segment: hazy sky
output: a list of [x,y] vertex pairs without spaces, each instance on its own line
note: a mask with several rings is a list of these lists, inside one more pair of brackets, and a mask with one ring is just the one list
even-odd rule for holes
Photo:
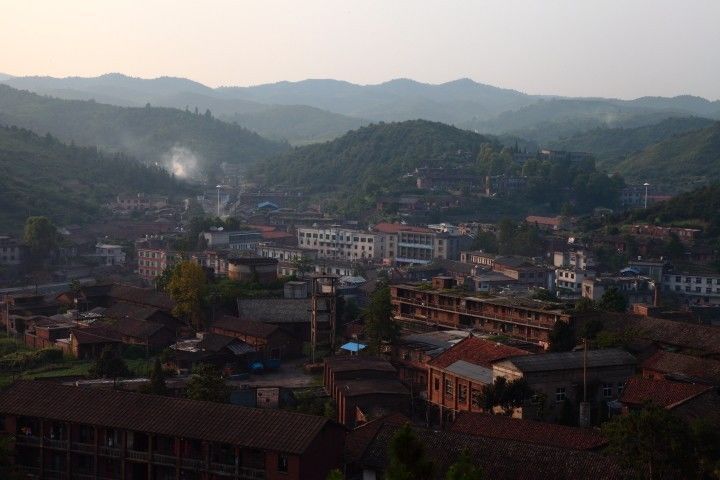
[[16,75],[91,76],[114,71],[147,78],[165,75],[188,77],[209,85],[244,85],[310,78],[337,78],[359,83],[378,83],[392,78],[405,77],[435,83],[468,76],[476,81],[533,93],[631,98],[646,95],[696,94],[713,99],[720,99],[720,0],[542,0],[528,1],[441,0],[224,0],[0,0],[0,72]]

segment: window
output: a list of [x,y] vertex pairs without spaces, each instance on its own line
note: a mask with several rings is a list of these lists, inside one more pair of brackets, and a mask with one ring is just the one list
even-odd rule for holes
[[459,385],[458,388],[458,401],[464,403],[466,402],[468,389],[467,385]]
[[434,381],[434,390],[438,391],[440,387],[440,382],[438,378],[435,378]]
[[613,385],[610,383],[604,383],[602,387],[602,393],[604,398],[611,398],[613,393]]
[[617,385],[617,393],[619,397],[621,395],[624,388],[624,382],[618,382]]
[[563,402],[566,398],[566,391],[565,387],[558,387],[560,388],[556,388],[555,398],[556,402]]
[[448,396],[452,397],[454,392],[453,391],[453,384],[452,380],[446,378],[445,383],[445,394]]
[[286,455],[280,454],[278,456],[277,468],[279,472],[288,472],[288,458]]

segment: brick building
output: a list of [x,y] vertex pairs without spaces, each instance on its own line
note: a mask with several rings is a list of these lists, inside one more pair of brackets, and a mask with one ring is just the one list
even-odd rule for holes
[[257,357],[264,361],[279,361],[286,358],[296,358],[302,353],[302,343],[297,339],[276,325],[253,320],[249,320],[228,316],[224,316],[212,323],[210,332],[239,339],[251,346],[257,351]]
[[0,394],[0,413],[4,435],[14,435],[10,459],[23,473],[41,478],[106,479],[167,479],[324,480],[330,470],[341,465],[344,440],[344,428],[324,418],[271,409],[257,409],[177,398],[132,393],[118,390],[84,388],[37,381],[16,383]]

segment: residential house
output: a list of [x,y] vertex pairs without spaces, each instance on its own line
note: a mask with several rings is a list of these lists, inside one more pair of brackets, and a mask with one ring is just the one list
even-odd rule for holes
[[106,266],[121,266],[125,264],[126,256],[121,245],[98,243],[95,247],[95,251],[94,258],[98,259],[101,265]]
[[659,380],[666,379],[684,381],[696,383],[720,386],[720,361],[706,358],[698,357],[664,350],[660,350],[641,363],[642,375],[645,378]]
[[628,304],[641,303],[647,303],[651,304],[654,302],[656,285],[650,278],[637,276],[601,276],[597,277],[587,277],[582,280],[582,297],[590,299],[594,301],[599,301],[608,290],[615,288],[627,299]]
[[566,230],[573,224],[567,219],[561,216],[551,217],[531,215],[526,217],[525,222],[535,226],[541,230],[553,231]]
[[10,461],[25,475],[40,478],[99,478],[145,480],[154,479],[251,478],[301,480],[324,480],[331,469],[339,467],[342,463],[345,429],[326,418],[273,409],[258,409],[172,397],[133,393],[121,390],[85,388],[38,381],[21,381],[0,393],[0,415],[3,435],[12,435]]
[[583,400],[583,385],[587,385],[587,402],[597,405],[601,401],[608,401],[620,398],[626,383],[635,374],[636,360],[634,356],[621,349],[601,349],[597,350],[550,353],[514,357],[494,363],[492,367],[493,379],[503,377],[510,381],[522,378],[534,393],[533,400],[524,406],[522,414],[523,418],[534,418],[556,419],[560,417],[563,403],[567,401],[575,407]]
[[254,348],[257,352],[257,358],[266,363],[275,363],[285,359],[296,358],[302,354],[302,343],[276,325],[265,323],[261,321],[249,320],[228,316],[223,316],[212,323],[209,332],[239,339]]
[[428,373],[427,394],[428,402],[440,408],[440,412],[447,411],[483,411],[479,398],[483,387],[493,383],[493,363],[508,358],[521,355],[528,355],[528,351],[479,338],[471,335],[453,346],[428,362]]
[[[250,299],[238,299],[237,303],[240,318],[271,324],[280,327],[302,343],[310,341],[311,304],[306,295],[301,298],[272,298]],[[323,317],[317,320],[322,323],[327,322]]]
[[251,362],[255,360],[256,348],[235,337],[216,334],[209,332],[198,333],[195,338],[181,340],[171,346],[175,354],[168,360],[175,369],[190,371],[198,364],[211,364],[230,374],[237,370],[245,370]]
[[716,305],[720,303],[720,273],[716,272],[715,270],[698,266],[678,266],[663,274],[662,281],[662,289],[667,292],[671,292],[685,299],[687,303],[708,304]]
[[6,235],[0,235],[0,266],[15,266],[20,265],[22,258],[22,252],[23,248],[20,242],[12,236]]

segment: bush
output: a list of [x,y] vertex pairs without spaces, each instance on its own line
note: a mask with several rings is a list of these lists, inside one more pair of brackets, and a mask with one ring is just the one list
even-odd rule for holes
[[122,353],[123,358],[130,360],[145,358],[147,353],[147,351],[145,347],[141,345],[126,345],[123,350],[123,355]]

